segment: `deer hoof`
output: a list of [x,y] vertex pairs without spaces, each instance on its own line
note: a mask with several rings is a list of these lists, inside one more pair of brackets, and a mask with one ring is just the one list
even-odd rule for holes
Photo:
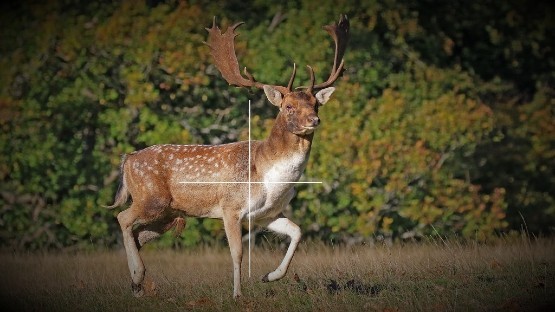
[[266,283],[269,282],[269,274],[271,273],[268,273],[262,277],[262,282]]
[[131,286],[134,297],[138,298],[144,296],[145,292],[143,287],[142,284],[136,284],[132,282]]

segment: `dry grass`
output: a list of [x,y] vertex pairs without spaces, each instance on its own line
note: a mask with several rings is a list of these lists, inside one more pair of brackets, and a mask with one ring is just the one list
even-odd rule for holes
[[248,278],[248,266],[246,254],[244,259],[243,298],[237,301],[232,300],[231,259],[226,249],[188,251],[148,250],[143,252],[149,281],[146,286],[150,291],[150,296],[138,299],[132,297],[125,257],[123,251],[71,254],[0,254],[0,307],[4,310],[31,311],[172,311],[177,310],[222,311],[468,311],[517,311],[548,310],[555,302],[555,239],[528,240],[524,238],[511,242],[507,240],[491,245],[465,244],[438,241],[424,244],[384,247],[330,248],[307,243],[301,246],[286,277],[279,281],[267,284],[259,282],[259,277],[276,267],[284,251],[255,248],[252,254],[252,277]]

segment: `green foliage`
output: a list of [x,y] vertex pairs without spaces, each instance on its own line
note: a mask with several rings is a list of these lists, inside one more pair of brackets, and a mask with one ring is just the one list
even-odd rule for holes
[[508,206],[507,219],[511,224],[512,228],[524,227],[528,230],[535,233],[552,231],[555,223],[555,177],[553,169],[555,165],[555,111],[553,111],[555,94],[553,89],[539,83],[538,89],[530,101],[522,102],[516,97],[502,97],[495,112],[497,126],[490,139],[482,144],[474,157],[477,162],[484,164],[480,172],[473,173],[478,177],[477,181],[487,189],[495,187],[502,187],[506,189]]
[[[246,21],[237,40],[238,58],[261,82],[286,83],[294,61],[298,66],[313,65],[318,80],[326,79],[334,51],[327,34],[318,27],[337,18],[339,13],[347,13],[351,21],[351,40],[346,56],[347,69],[331,101],[319,111],[324,124],[317,133],[306,177],[324,181],[324,185],[301,186],[290,213],[308,236],[323,240],[338,239],[350,242],[377,238],[407,238],[438,233],[485,239],[497,232],[520,228],[522,217],[533,232],[550,232],[555,221],[555,166],[553,92],[552,13],[541,2],[536,8],[523,10],[519,2],[494,1],[491,5],[464,2],[344,1],[305,1],[281,3],[226,1],[211,3],[166,1],[154,6],[147,2],[90,3],[83,1],[55,1],[6,5],[0,20],[0,210],[0,244],[17,248],[60,248],[68,246],[112,245],[118,241],[119,231],[114,212],[101,206],[111,202],[116,189],[121,154],[159,143],[222,143],[248,138],[246,102],[253,100],[253,139],[266,136],[277,112],[260,94],[229,87],[211,63],[207,47],[202,44],[213,15],[224,28],[237,19]],[[203,242],[219,242],[225,237],[220,221],[189,219],[181,240],[166,234],[159,242],[159,246],[193,246]],[[297,81],[306,82],[309,75],[300,69]]]
[[[463,84],[469,80],[463,73],[456,71],[439,71],[433,68],[413,68],[418,79],[411,77],[395,86],[399,91],[389,88],[384,90],[380,98],[366,100],[366,105],[360,110],[354,108],[359,100],[353,101],[349,90],[322,109],[321,115],[324,121],[333,120],[333,124],[326,124],[318,133],[317,142],[312,155],[313,161],[307,170],[310,174],[324,179],[328,184],[324,192],[318,194],[318,203],[312,212],[320,214],[319,220],[304,218],[301,214],[304,209],[294,210],[299,219],[308,220],[306,226],[320,231],[324,228],[331,233],[341,236],[375,235],[412,237],[427,234],[434,228],[444,233],[456,232],[468,236],[475,236],[477,231],[481,237],[486,237],[504,226],[504,189],[496,189],[494,194],[481,194],[478,187],[465,180],[458,167],[471,165],[467,155],[473,153],[477,144],[492,130],[491,110],[473,98],[449,88],[442,88],[437,85],[455,83]],[[312,193],[319,191],[314,187],[298,195],[308,202]],[[350,88],[342,84],[343,90]]]

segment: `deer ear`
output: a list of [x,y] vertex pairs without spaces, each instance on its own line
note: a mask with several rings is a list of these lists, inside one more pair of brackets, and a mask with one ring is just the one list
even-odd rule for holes
[[274,105],[280,107],[282,102],[282,94],[274,88],[268,85],[264,85],[263,88],[268,100]]
[[335,90],[335,88],[333,87],[330,87],[323,89],[318,92],[317,92],[315,96],[320,105],[324,105],[329,99],[332,94]]

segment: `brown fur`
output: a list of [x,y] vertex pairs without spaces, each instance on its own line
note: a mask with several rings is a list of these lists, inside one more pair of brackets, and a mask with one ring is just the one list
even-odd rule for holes
[[[281,224],[287,224],[294,234],[296,239],[282,265],[286,270],[300,236],[299,228],[280,214],[294,194],[292,184],[251,184],[251,205],[255,211],[245,210],[248,199],[248,185],[243,183],[208,184],[202,182],[247,182],[249,178],[249,141],[214,146],[198,145],[155,145],[124,156],[122,160],[122,181],[114,203],[110,208],[122,205],[130,195],[133,201],[128,209],[119,213],[118,220],[122,229],[135,296],[143,295],[144,266],[138,252],[143,245],[172,228],[179,234],[184,226],[184,217],[206,217],[223,219],[234,265],[234,296],[240,296],[240,272],[242,255],[241,236],[241,221],[252,213],[255,222],[263,225],[282,218]],[[313,137],[313,130],[319,123],[317,111],[319,105],[312,94],[304,92],[293,92],[284,96],[275,124],[269,137],[262,141],[251,141],[251,182],[261,182],[285,179],[293,181],[298,180],[308,159]]]

